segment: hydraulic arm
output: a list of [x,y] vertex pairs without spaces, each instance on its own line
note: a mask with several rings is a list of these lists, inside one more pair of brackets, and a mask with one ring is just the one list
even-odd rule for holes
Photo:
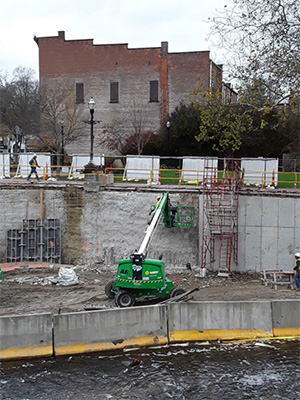
[[153,212],[153,214],[151,222],[146,231],[146,233],[144,238],[137,253],[145,258],[147,255],[148,249],[150,245],[156,229],[166,206],[168,203],[168,193],[164,193],[164,194],[160,199],[157,204]]

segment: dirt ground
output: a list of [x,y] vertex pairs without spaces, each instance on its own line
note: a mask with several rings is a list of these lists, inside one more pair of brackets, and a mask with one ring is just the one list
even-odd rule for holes
[[[109,272],[101,272],[100,268],[90,268],[82,266],[73,267],[79,281],[77,285],[65,286],[58,283],[58,273],[61,265],[40,264],[34,265],[10,266],[6,263],[3,267],[3,277],[0,281],[0,315],[32,314],[49,312],[53,314],[82,311],[93,309],[103,309],[115,307],[114,300],[107,299],[105,292],[105,285],[114,278],[116,270]],[[182,287],[188,291],[195,288],[200,288],[192,294],[192,300],[209,301],[271,300],[276,299],[300,299],[300,291],[292,290],[286,286],[282,286],[279,290],[263,285],[260,274],[232,273],[230,278],[217,277],[217,272],[208,272],[204,278],[200,278],[199,269],[190,271],[184,270],[180,273],[167,274],[168,278],[172,280],[175,284]],[[137,305],[146,304],[139,301]]]

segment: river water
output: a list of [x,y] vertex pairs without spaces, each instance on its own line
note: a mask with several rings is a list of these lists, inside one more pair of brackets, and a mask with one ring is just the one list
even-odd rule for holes
[[229,343],[199,343],[147,349],[126,351],[112,354],[95,353],[65,357],[3,362],[1,366],[0,385],[0,399],[25,400],[74,400],[93,399],[108,400],[137,399],[142,400],[146,399],[163,400],[167,399],[206,400],[231,400],[256,399],[269,400],[273,399],[300,400],[300,342],[295,340],[285,341],[272,341]]

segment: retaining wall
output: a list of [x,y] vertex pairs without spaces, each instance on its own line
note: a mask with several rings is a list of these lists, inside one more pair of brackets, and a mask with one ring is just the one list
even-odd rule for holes
[[64,314],[52,316],[48,314],[0,317],[0,339],[1,347],[0,356],[2,360],[41,356],[62,355],[120,349],[133,346],[141,346],[161,345],[170,343],[209,340],[230,340],[268,338],[278,337],[283,335],[289,337],[300,336],[300,300],[283,300],[279,301],[202,302],[174,303],[166,305],[160,305]]
[[[124,189],[118,191],[113,188],[102,190],[98,187],[88,188],[73,186],[52,187],[47,184],[40,187],[30,184],[28,188],[0,187],[0,203],[5,205],[5,212],[0,214],[0,262],[6,262],[6,234],[8,229],[20,229],[23,219],[37,219],[41,217],[61,220],[62,254],[62,264],[74,264],[97,265],[102,269],[115,268],[119,259],[128,257],[142,242],[148,222],[150,208],[156,201],[156,196],[164,191],[164,188]],[[238,265],[232,265],[232,270],[257,272],[267,269],[276,269],[291,270],[294,263],[294,253],[299,250],[300,236],[300,203],[298,193],[291,197],[285,197],[275,192],[256,195],[244,193],[239,195],[238,222]],[[193,269],[200,266],[202,247],[202,230],[203,202],[202,193],[195,189],[189,191],[172,189],[169,193],[172,204],[180,204],[195,207],[195,219],[192,227],[169,228],[158,226],[152,241],[148,256],[150,258],[158,258],[162,253],[167,273],[182,271],[189,262]],[[209,269],[218,270],[219,266],[218,253],[216,245],[214,263],[206,265]]]

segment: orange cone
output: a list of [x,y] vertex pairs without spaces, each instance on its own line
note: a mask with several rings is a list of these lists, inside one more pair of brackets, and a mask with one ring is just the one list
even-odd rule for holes
[[45,180],[47,180],[49,178],[48,173],[48,163],[46,163],[46,169]]

